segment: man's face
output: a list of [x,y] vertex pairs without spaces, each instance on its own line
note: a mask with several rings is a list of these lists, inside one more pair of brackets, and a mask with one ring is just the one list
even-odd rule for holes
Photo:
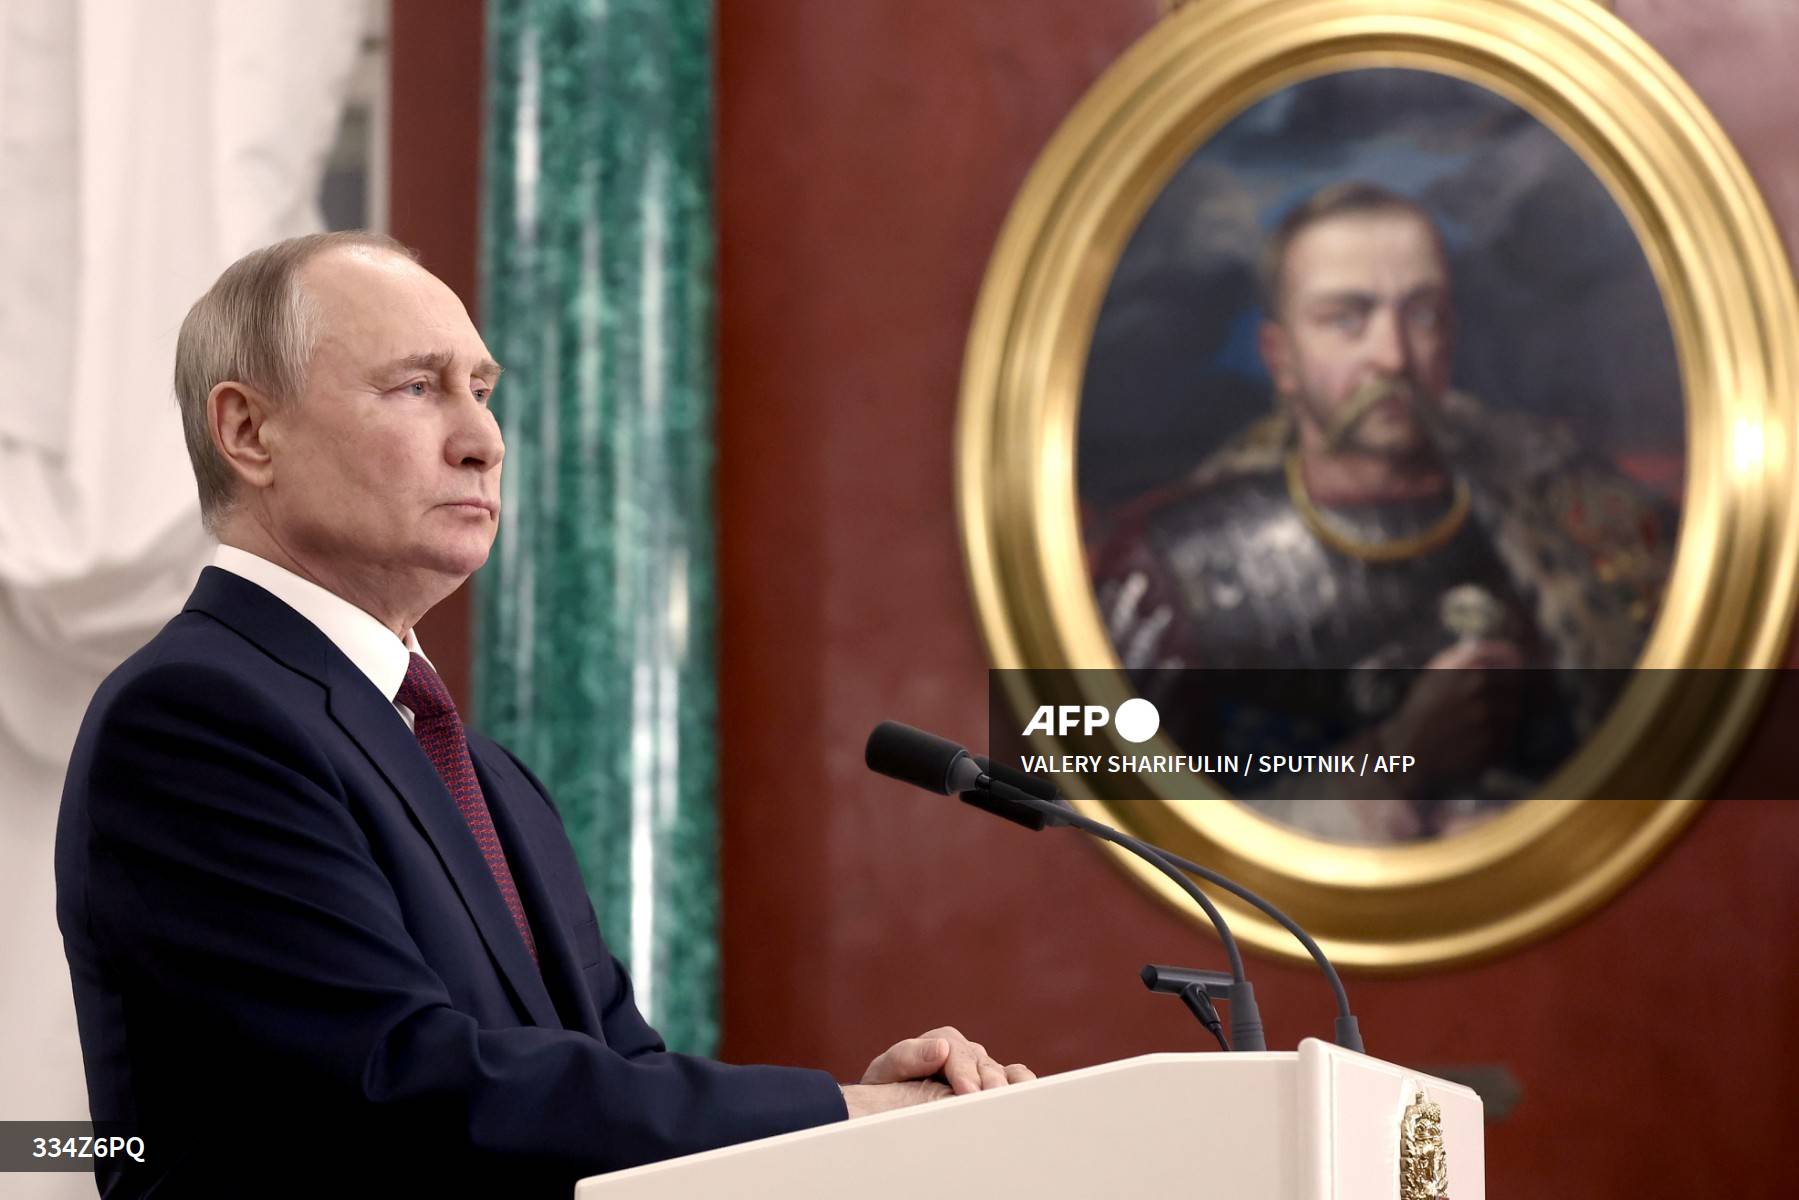
[[[1303,229],[1287,246],[1279,311],[1261,330],[1261,351],[1279,392],[1293,401],[1303,446],[1406,459],[1427,448],[1428,434],[1418,415],[1420,406],[1434,406],[1447,387],[1453,340],[1447,269],[1432,230],[1421,218],[1408,212],[1372,212],[1328,216]],[[1377,391],[1382,398],[1363,407]]]
[[266,525],[290,555],[315,578],[339,585],[343,593],[379,600],[390,594],[446,592],[484,563],[496,533],[503,442],[487,400],[500,372],[454,292],[427,271],[401,256],[362,247],[327,251],[304,266],[299,280],[320,316],[319,336],[301,396],[275,411],[264,424],[274,474],[260,497]]

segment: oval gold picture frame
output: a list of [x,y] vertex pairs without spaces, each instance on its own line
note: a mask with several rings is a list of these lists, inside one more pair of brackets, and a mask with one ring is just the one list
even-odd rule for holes
[[[958,509],[973,599],[994,667],[1080,669],[1082,696],[1032,695],[1027,674],[1000,676],[1017,713],[1045,703],[1117,703],[1132,694],[1098,614],[1082,545],[1076,482],[1076,434],[1083,370],[1101,302],[1131,232],[1177,168],[1231,118],[1280,88],[1333,72],[1392,66],[1441,73],[1485,88],[1524,108],[1580,155],[1631,223],[1663,295],[1686,400],[1688,480],[1673,573],[1653,630],[1621,701],[1542,795],[1525,800],[1474,830],[1423,845],[1367,846],[1325,842],[1267,820],[1229,799],[1163,800],[1150,779],[1062,779],[1083,810],[1237,878],[1303,922],[1340,966],[1398,974],[1491,956],[1564,926],[1623,888],[1687,825],[1752,724],[1787,644],[1799,555],[1799,504],[1792,471],[1799,440],[1795,362],[1799,333],[1792,273],[1764,203],[1727,137],[1674,70],[1614,16],[1585,0],[1210,0],[1178,9],[1144,36],[1089,91],[1040,155],[1008,217],[989,265],[966,350],[957,443]],[[1270,954],[1298,960],[1300,949],[1255,909],[1218,897],[1240,939]],[[1197,918],[1171,882],[1109,849],[1134,879]],[[1034,749],[1060,754],[1054,738],[1035,737]]]

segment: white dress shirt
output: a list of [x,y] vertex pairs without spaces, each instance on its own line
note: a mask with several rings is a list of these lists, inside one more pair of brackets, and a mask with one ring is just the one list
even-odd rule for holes
[[222,543],[213,557],[212,564],[263,588],[316,626],[388,698],[409,728],[413,726],[413,713],[405,706],[394,701],[408,670],[412,652],[425,657],[412,629],[402,640],[371,614],[319,585],[257,555]]

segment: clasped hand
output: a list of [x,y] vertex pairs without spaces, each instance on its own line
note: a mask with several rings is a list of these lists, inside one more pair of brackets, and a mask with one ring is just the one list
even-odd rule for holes
[[845,1085],[842,1089],[850,1118],[1033,1080],[1036,1075],[1021,1064],[1002,1065],[980,1044],[970,1040],[953,1027],[945,1026],[895,1044],[871,1062],[859,1084]]

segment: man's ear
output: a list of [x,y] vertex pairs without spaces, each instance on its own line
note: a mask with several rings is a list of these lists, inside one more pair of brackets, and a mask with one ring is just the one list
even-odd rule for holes
[[1300,392],[1298,375],[1295,366],[1290,334],[1279,322],[1265,318],[1258,329],[1258,349],[1278,395],[1290,396]]
[[208,423],[214,446],[239,478],[252,487],[268,487],[274,480],[274,466],[271,452],[268,421],[273,408],[266,395],[253,387],[232,380],[215,385],[207,399]]

